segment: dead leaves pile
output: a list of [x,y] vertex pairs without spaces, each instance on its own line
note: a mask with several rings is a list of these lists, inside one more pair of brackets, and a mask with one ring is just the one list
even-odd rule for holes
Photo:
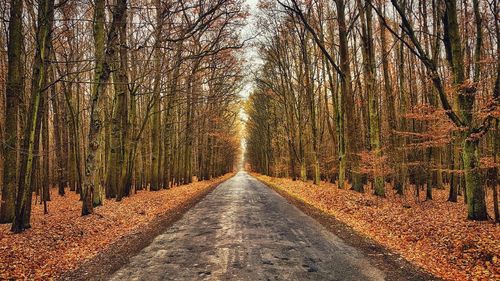
[[[463,202],[455,203],[447,202],[448,190],[434,190],[434,200],[430,201],[418,200],[412,195],[408,195],[404,199],[390,192],[387,198],[379,198],[369,193],[361,194],[347,190],[339,190],[334,184],[324,183],[318,186],[305,182],[255,175],[260,179],[300,200],[316,207],[345,223],[361,234],[369,237],[388,248],[400,254],[407,260],[433,274],[447,280],[500,280],[500,227],[490,222],[475,222],[466,220],[466,207]],[[490,197],[487,206],[493,205]],[[494,213],[489,209],[490,214]]]
[[32,228],[20,234],[11,234],[9,225],[0,225],[0,280],[19,279],[50,279],[57,276],[66,271],[73,269],[86,260],[92,257],[120,238],[136,231],[157,217],[166,213],[175,212],[179,207],[190,199],[201,194],[215,184],[231,176],[226,176],[208,181],[202,181],[157,192],[141,191],[120,202],[109,200],[105,202],[103,206],[95,209],[95,214],[81,218],[81,203],[78,195],[70,192],[62,198],[55,192],[51,195],[52,201],[48,202],[49,206],[49,214],[43,215],[43,205],[33,205],[32,214]]

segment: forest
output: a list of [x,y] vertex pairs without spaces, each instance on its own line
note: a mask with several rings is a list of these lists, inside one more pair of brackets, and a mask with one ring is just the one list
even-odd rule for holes
[[219,176],[232,170],[239,150],[237,93],[242,76],[239,55],[242,44],[238,33],[246,14],[238,1],[134,1],[120,0],[110,4],[105,1],[66,1],[42,0],[36,5],[20,0],[2,1],[1,12],[4,18],[0,42],[2,48],[0,80],[5,91],[0,104],[2,115],[2,195],[0,223],[12,223],[12,231],[19,232],[29,228],[33,191],[42,204],[50,201],[50,187],[57,187],[57,195],[62,196],[69,191],[78,193],[82,202],[82,215],[92,214],[94,207],[102,204],[104,198],[114,198],[118,201],[138,190],[148,187],[153,191],[191,182],[193,178],[206,179]]
[[500,167],[500,2],[496,0],[35,0],[0,0],[0,239],[0,279],[49,280],[156,280],[162,276],[166,280],[267,280],[408,280],[498,280],[500,276],[500,216],[498,195]]
[[[420,0],[416,1],[342,1],[292,1],[261,1],[263,11],[258,20],[262,36],[257,44],[263,66],[256,78],[256,88],[244,105],[248,113],[247,132],[247,157],[249,168],[265,175],[303,180],[335,182],[339,188],[365,192],[368,187],[375,195],[385,197],[389,189],[400,195],[425,193],[425,200],[433,200],[433,189],[449,189],[448,201],[467,203],[467,218],[473,220],[499,219],[498,202],[498,170],[500,158],[500,42],[499,1]],[[487,213],[486,194],[493,196],[492,213]]]

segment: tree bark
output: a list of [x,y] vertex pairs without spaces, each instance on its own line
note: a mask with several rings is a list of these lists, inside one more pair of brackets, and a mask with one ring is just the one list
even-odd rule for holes
[[0,223],[11,223],[14,217],[14,209],[16,194],[16,177],[18,169],[17,161],[18,157],[17,146],[18,148],[18,126],[19,102],[23,95],[23,87],[24,63],[22,59],[22,55],[24,48],[24,43],[22,17],[23,9],[23,0],[12,0],[10,10],[9,37],[7,49],[8,55],[8,65],[6,87],[5,131],[2,151],[4,155],[3,172],[2,200],[0,203]]
[[[94,10],[94,21],[93,25],[95,56],[96,60],[94,73],[90,114],[87,153],[85,163],[85,167],[84,180],[82,192],[82,215],[92,214],[94,206],[102,205],[103,200],[102,195],[103,193],[98,186],[96,191],[96,183],[99,187],[99,181],[95,178],[96,166],[96,159],[100,144],[100,138],[99,134],[102,127],[102,116],[100,103],[100,99],[106,90],[106,84],[110,76],[110,60],[115,49],[109,47],[117,44],[116,20],[115,19],[116,15],[113,16],[113,21],[108,34],[108,46],[106,50],[105,25],[105,0],[96,0]],[[123,6],[117,6],[115,13],[119,13]]]
[[46,81],[49,53],[48,47],[52,38],[52,27],[54,19],[54,0],[40,0],[38,10],[36,48],[33,69],[33,80],[31,92],[31,102],[29,110],[29,115],[24,134],[24,142],[21,148],[26,153],[21,155],[21,166],[17,197],[15,209],[15,215],[11,230],[17,234],[30,227],[30,220],[32,189],[32,178],[34,170],[34,159],[37,147],[36,140],[39,135],[41,122],[40,108],[43,103],[42,95],[45,93],[44,88]]

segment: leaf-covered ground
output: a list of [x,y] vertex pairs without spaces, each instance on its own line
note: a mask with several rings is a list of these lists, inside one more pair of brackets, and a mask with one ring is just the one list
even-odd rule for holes
[[[333,216],[363,235],[367,236],[388,248],[402,255],[405,259],[437,276],[450,280],[500,280],[500,227],[490,222],[475,222],[466,220],[466,207],[462,202],[458,203],[447,202],[448,190],[434,190],[433,201],[424,201],[424,197],[418,200],[411,194],[407,194],[405,198],[394,195],[390,190],[387,198],[378,198],[369,192],[362,194],[348,190],[339,190],[334,184],[323,183],[318,186],[305,182],[255,175],[261,180],[269,185],[282,191]],[[491,197],[488,203],[491,207]],[[491,208],[488,213],[493,214]]]
[[133,233],[159,216],[175,211],[189,200],[202,194],[215,184],[232,176],[227,175],[221,178],[189,184],[155,192],[141,191],[119,202],[111,200],[106,201],[102,207],[97,208],[94,215],[80,217],[81,203],[78,196],[72,192],[63,197],[58,196],[56,191],[51,195],[52,201],[49,202],[49,214],[43,215],[43,206],[38,204],[33,206],[32,215],[32,228],[20,234],[11,234],[9,225],[0,225],[0,280],[19,279],[50,279],[75,268],[86,260],[105,250],[108,245],[129,234]]

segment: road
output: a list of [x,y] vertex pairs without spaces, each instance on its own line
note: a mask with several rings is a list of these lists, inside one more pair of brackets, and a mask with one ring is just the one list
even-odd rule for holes
[[190,210],[166,232],[155,238],[151,245],[145,248],[112,276],[110,280],[295,280],[385,280],[384,272],[370,264],[370,259],[360,251],[348,245],[288,202],[282,197],[245,172],[239,172],[236,176],[223,183]]

